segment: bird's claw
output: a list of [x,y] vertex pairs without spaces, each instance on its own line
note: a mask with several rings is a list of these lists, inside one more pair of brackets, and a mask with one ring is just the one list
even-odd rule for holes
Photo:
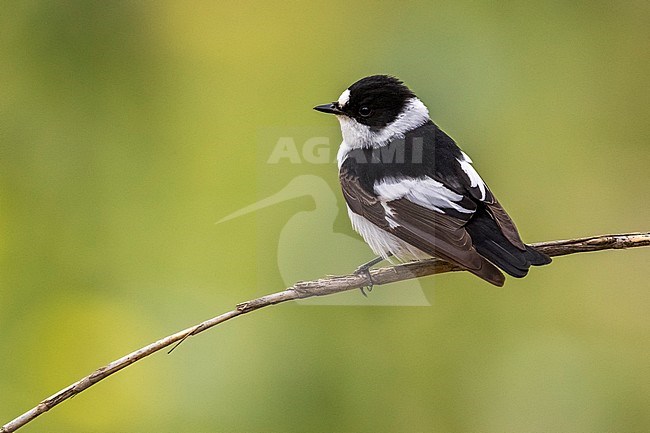
[[369,268],[369,266],[362,265],[355,270],[354,274],[359,275],[366,277],[369,282],[369,284],[370,285],[361,287],[360,290],[364,297],[367,297],[367,294],[365,290],[366,288],[368,292],[371,292],[373,288],[374,284]]

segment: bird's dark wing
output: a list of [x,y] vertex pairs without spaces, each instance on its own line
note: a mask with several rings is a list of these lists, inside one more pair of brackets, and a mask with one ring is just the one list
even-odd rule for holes
[[[405,168],[409,175],[416,177],[426,175],[442,183],[445,187],[478,203],[483,203],[496,223],[499,231],[517,248],[521,250],[526,249],[513,222],[472,165],[471,159],[458,147],[453,139],[432,122],[428,122],[423,125],[407,133],[403,141],[404,151],[406,164],[382,164],[381,168],[384,172],[376,174],[390,175],[397,172],[404,173]],[[421,164],[408,164],[413,151],[418,145],[423,148]],[[377,171],[378,167],[369,167],[370,172]]]
[[456,159],[456,173],[454,180],[464,194],[472,198],[477,205],[477,210],[472,218],[466,224],[465,228],[470,235],[475,248],[482,256],[509,274],[516,277],[522,277],[526,275],[531,265],[542,265],[550,263],[551,259],[547,256],[537,251],[532,247],[524,244],[513,221],[472,166],[471,161],[467,155],[461,152],[461,157]]
[[378,227],[426,253],[462,267],[491,283],[500,286],[504,284],[504,276],[494,265],[478,254],[474,247],[470,236],[465,229],[465,225],[471,218],[477,207],[473,201],[446,188],[439,182],[428,177],[418,178],[392,178],[376,184],[372,191],[367,188],[352,168],[344,163],[340,170],[340,179],[344,196],[350,210],[366,219]]
[[351,172],[345,163],[341,168],[339,174],[340,181],[344,198],[350,210],[358,215],[362,216],[377,226],[383,229],[387,228],[388,224],[385,218],[385,210],[381,204],[377,196],[363,187],[357,175]]
[[498,227],[502,233],[514,246],[523,251],[526,251],[526,246],[522,240],[514,223],[505,210],[493,195],[489,194],[491,200],[485,200],[484,202],[488,211],[497,224]]
[[456,186],[456,190],[460,189],[460,193],[474,199],[476,202],[484,204],[489,214],[494,220],[498,228],[508,241],[520,250],[525,251],[526,247],[521,239],[517,229],[513,221],[474,168],[471,159],[462,151],[461,156],[455,160],[451,170],[453,182],[443,176],[441,180],[444,184],[451,183]]

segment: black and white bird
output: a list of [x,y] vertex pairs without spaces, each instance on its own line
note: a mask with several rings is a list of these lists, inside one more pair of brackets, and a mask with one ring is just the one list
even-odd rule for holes
[[[514,223],[472,165],[471,159],[429,117],[428,109],[413,92],[394,76],[374,75],[359,80],[343,92],[337,101],[315,107],[317,111],[334,114],[340,122],[343,140],[337,156],[341,186],[353,227],[379,257],[367,265],[392,257],[402,261],[423,260],[433,256],[464,268],[492,284],[502,286],[506,280],[499,268],[514,277],[525,277],[531,265],[545,265],[552,261],[548,256],[523,243]],[[367,266],[359,269],[367,271]]]

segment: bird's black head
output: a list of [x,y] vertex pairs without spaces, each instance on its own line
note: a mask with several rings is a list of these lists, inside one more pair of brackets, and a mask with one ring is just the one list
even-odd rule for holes
[[412,91],[397,78],[386,75],[375,75],[360,79],[343,92],[338,101],[313,108],[318,111],[346,116],[354,119],[361,124],[366,125],[374,129],[379,129],[393,122],[403,110],[409,100],[415,97]]

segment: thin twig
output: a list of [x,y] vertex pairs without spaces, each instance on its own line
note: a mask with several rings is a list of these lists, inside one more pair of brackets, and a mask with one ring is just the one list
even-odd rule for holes
[[[299,282],[285,290],[238,304],[235,309],[159,340],[114,361],[49,397],[30,410],[1,427],[0,433],[14,432],[40,415],[66,400],[76,395],[100,381],[128,366],[160,350],[243,314],[268,306],[292,300],[332,294],[364,287],[370,284],[367,276],[362,274],[353,274],[342,276],[334,276],[306,282]],[[533,244],[536,248],[550,256],[559,256],[582,252],[650,246],[650,232],[596,236],[576,239],[552,241]],[[437,259],[425,261],[409,263],[372,270],[370,274],[374,285],[380,285],[429,275],[462,270],[458,267]]]

